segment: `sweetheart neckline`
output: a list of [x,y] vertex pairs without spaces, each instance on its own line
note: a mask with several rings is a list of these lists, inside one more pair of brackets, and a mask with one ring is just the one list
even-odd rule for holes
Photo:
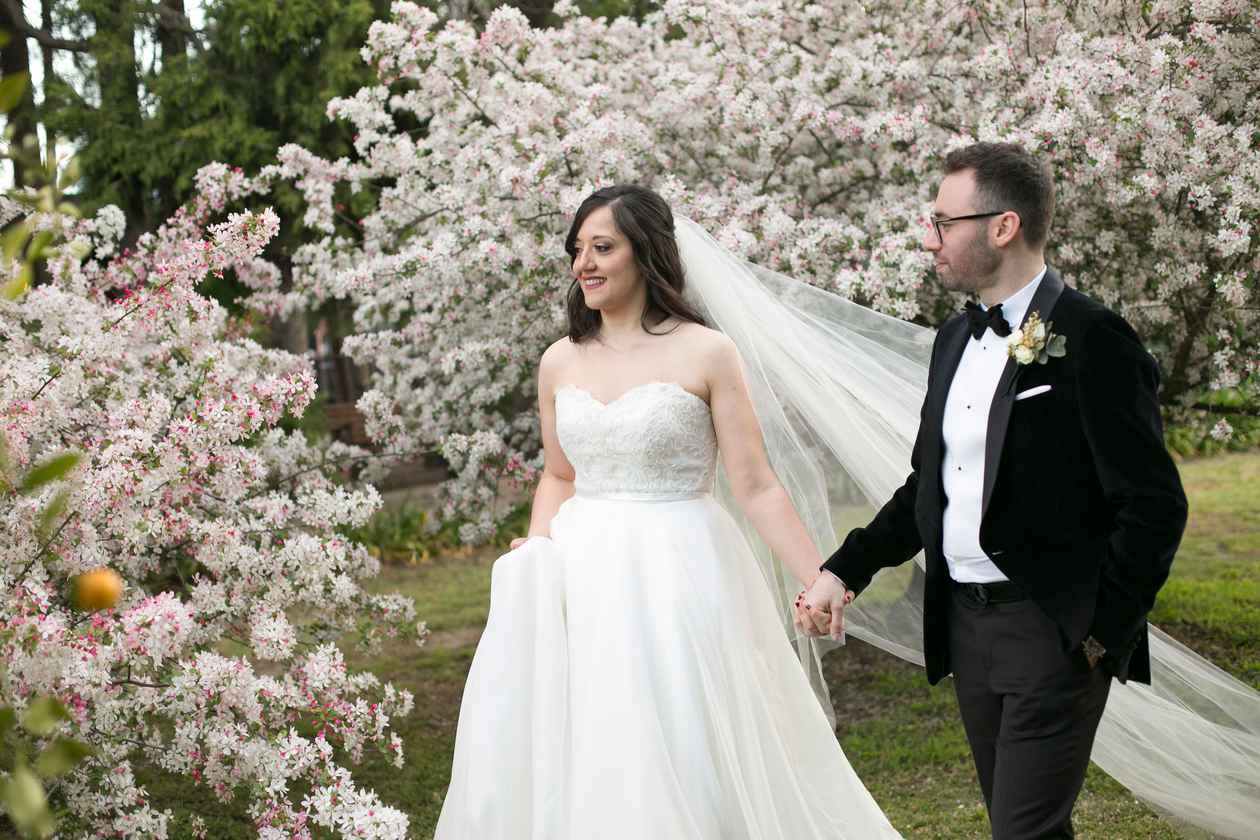
[[600,400],[590,391],[575,384],[565,384],[556,389],[557,394],[564,390],[571,390],[579,392],[585,395],[592,401],[603,408],[607,408],[624,399],[634,392],[652,386],[671,386],[686,395],[699,402],[707,408],[711,407],[708,402],[701,397],[687,389],[679,383],[674,381],[654,380],[632,386],[610,401],[606,402]]

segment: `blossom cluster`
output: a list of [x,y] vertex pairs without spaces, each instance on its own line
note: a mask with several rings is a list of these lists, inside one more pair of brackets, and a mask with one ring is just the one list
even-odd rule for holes
[[[415,2],[395,2],[390,20],[374,23],[362,56],[375,68],[379,83],[329,103],[328,114],[354,124],[356,157],[332,162],[292,146],[263,177],[289,179],[307,196],[307,222],[321,238],[295,255],[295,286],[312,301],[343,297],[354,304],[356,334],[344,346],[374,373],[373,388],[360,402],[369,433],[393,448],[461,453],[475,441],[475,457],[461,458],[446,491],[446,513],[467,520],[466,538],[485,538],[504,479],[524,481],[538,465],[533,369],[543,348],[565,332],[563,300],[570,283],[562,238],[575,207],[593,188],[619,182],[648,183],[727,246],[750,259],[897,316],[933,325],[960,302],[933,283],[921,245],[944,154],[975,140],[1013,140],[1042,155],[1054,169],[1059,203],[1048,257],[1072,284],[1119,310],[1135,325],[1164,368],[1166,400],[1191,400],[1206,387],[1257,386],[1256,289],[1260,266],[1260,103],[1256,6],[1241,0],[1029,5],[993,0],[919,0],[878,6],[775,0],[671,0],[641,21],[588,19],[569,2],[556,4],[559,26],[533,30],[518,11],[500,7],[480,32],[466,21],[445,21]],[[335,207],[368,188],[375,203],[353,226],[335,224]]]
[[[382,503],[374,487],[344,479],[339,468],[367,453],[338,444],[316,445],[281,423],[302,414],[316,390],[310,360],[258,345],[217,303],[197,292],[201,281],[221,272],[273,276],[259,255],[279,225],[271,210],[223,215],[258,192],[259,184],[219,164],[198,173],[199,196],[159,229],[117,254],[125,219],[111,206],[87,221],[48,213],[35,222],[59,238],[48,260],[51,282],[35,286],[14,300],[0,300],[0,429],[4,470],[0,482],[0,705],[22,710],[37,695],[57,697],[72,714],[62,733],[92,745],[96,753],[49,790],[62,809],[61,836],[166,837],[197,820],[151,801],[136,773],[143,766],[185,775],[225,800],[241,797],[261,836],[310,837],[326,828],[339,836],[405,838],[407,817],[355,783],[344,763],[378,753],[401,767],[403,753],[391,720],[412,710],[412,697],[369,674],[350,672],[336,643],[351,631],[424,638],[409,599],[367,592],[363,583],[379,571],[378,561],[342,533],[365,522]],[[125,583],[114,607],[87,614],[74,609],[74,576],[100,565],[113,568]],[[79,463],[62,479],[24,493],[20,477],[65,450],[80,453]]]

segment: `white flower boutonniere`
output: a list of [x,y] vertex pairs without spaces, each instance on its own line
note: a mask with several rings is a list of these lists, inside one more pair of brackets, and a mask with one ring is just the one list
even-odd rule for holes
[[1007,354],[1021,366],[1033,363],[1046,364],[1051,357],[1057,358],[1066,356],[1066,337],[1051,332],[1052,322],[1043,323],[1035,310],[1020,328],[1013,330],[1007,339]]

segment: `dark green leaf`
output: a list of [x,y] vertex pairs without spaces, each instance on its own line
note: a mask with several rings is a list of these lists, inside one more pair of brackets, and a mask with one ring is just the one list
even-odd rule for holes
[[50,697],[37,697],[29,705],[22,719],[22,727],[28,732],[37,736],[42,737],[50,735],[59,723],[70,719],[69,713],[59,701]]
[[17,106],[25,90],[28,80],[28,74],[24,72],[19,72],[0,78],[0,113],[7,113]]
[[81,167],[77,156],[71,158],[64,168],[58,182],[58,188],[63,191],[74,186],[82,177]]
[[57,492],[41,513],[38,528],[38,533],[42,542],[46,541],[53,531],[53,526],[65,511],[69,497],[69,491],[63,488]]
[[4,255],[8,260],[15,260],[23,250],[27,239],[30,235],[30,227],[26,224],[16,224],[7,230],[0,239]]
[[41,231],[33,237],[31,244],[28,247],[26,255],[28,260],[34,260],[39,259],[46,247],[53,241],[54,237],[53,233],[49,231]]
[[17,275],[6,282],[0,291],[0,295],[9,300],[16,300],[30,287],[33,276],[33,270],[30,262],[23,265]]
[[0,487],[7,491],[16,485],[16,480],[13,472],[12,463],[8,451],[7,441],[1,429],[0,431]]
[[42,778],[54,778],[63,774],[74,768],[81,760],[91,754],[92,750],[88,745],[76,740],[65,738],[59,738],[41,752],[35,763],[35,769]]
[[3,744],[9,733],[16,724],[16,712],[11,708],[3,706],[0,710],[0,744]]
[[81,459],[81,453],[75,452],[64,452],[54,456],[30,471],[23,482],[22,487],[23,492],[29,492],[45,484],[63,477],[78,464]]
[[9,777],[0,781],[0,801],[12,822],[20,832],[34,835],[42,838],[51,836],[54,827],[43,786],[39,779],[27,767],[17,767]]

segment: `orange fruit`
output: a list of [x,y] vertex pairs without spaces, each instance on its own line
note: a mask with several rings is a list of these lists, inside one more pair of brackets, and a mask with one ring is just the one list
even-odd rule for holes
[[74,581],[72,601],[77,609],[90,612],[110,608],[116,603],[122,592],[123,582],[119,574],[109,567],[102,566],[92,569],[77,576]]

